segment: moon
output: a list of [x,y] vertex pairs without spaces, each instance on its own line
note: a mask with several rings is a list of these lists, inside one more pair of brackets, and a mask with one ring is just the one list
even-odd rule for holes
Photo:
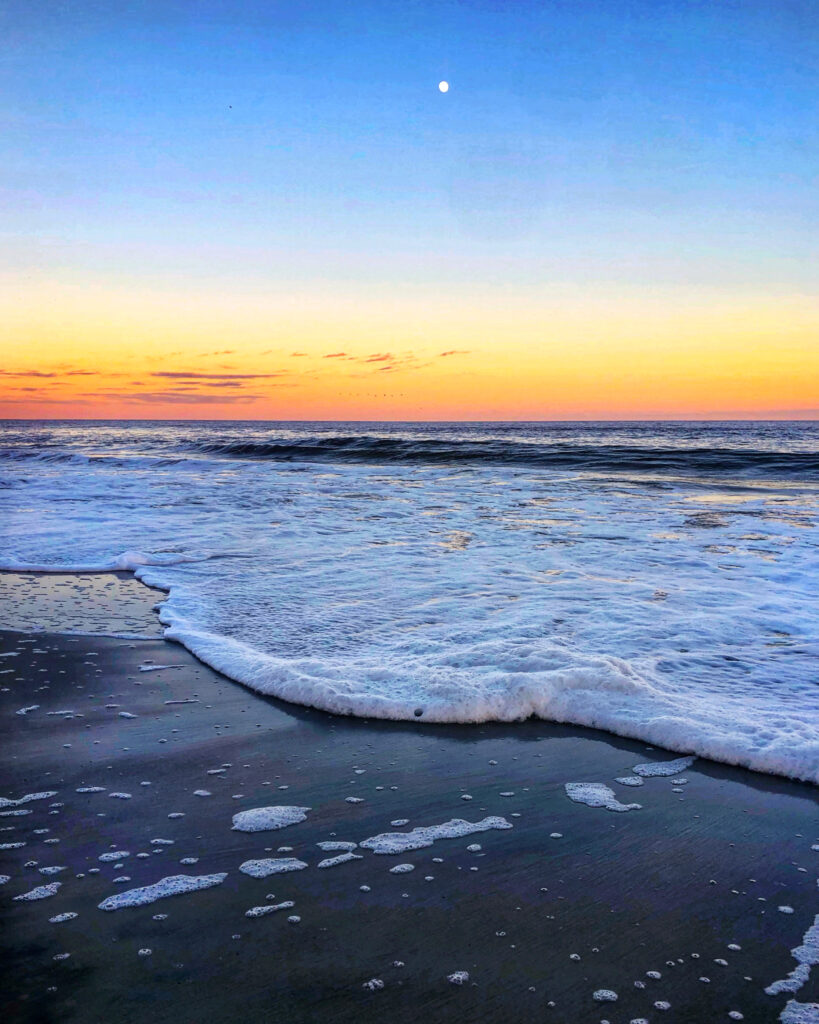
[[446,81],[442,81],[438,83],[438,88],[441,93],[446,93],[449,89],[449,83]]

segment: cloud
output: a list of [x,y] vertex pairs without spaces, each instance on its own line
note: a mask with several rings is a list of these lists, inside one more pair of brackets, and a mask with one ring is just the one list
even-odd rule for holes
[[34,371],[14,371],[0,370],[0,375],[8,377],[21,378],[54,378],[58,376],[57,372]]
[[242,404],[255,401],[263,398],[263,396],[252,394],[206,394],[194,392],[173,390],[157,392],[141,392],[106,395],[111,400],[140,404],[159,404],[163,403],[176,404]]
[[448,350],[439,354],[439,357],[446,357],[456,355],[462,355],[469,354],[471,350]]
[[269,373],[250,373],[246,374],[236,373],[206,373],[190,371],[155,371],[149,376],[168,379],[212,381],[222,381],[227,380],[236,381],[277,378],[283,375],[284,371]]
[[352,358],[348,357],[346,352],[334,352],[336,353],[325,354],[322,358],[326,359],[339,358]]
[[365,363],[392,361],[396,358],[392,353],[377,353],[366,357],[362,357],[361,361]]
[[14,371],[8,370],[0,370],[0,376],[15,378],[20,378],[53,379],[74,376],[93,376],[98,375],[98,371],[74,369],[61,369],[51,371],[29,370]]

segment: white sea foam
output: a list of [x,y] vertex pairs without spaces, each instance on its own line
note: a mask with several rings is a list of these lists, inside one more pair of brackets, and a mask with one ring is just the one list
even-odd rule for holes
[[819,964],[819,914],[817,914],[813,923],[803,937],[802,944],[791,950],[791,954],[797,962],[797,966],[789,973],[788,977],[774,982],[765,989],[767,994],[776,995],[785,992],[793,993],[798,991],[808,980],[812,966]]
[[800,1003],[795,1000],[789,1000],[779,1017],[781,1024],[819,1024],[819,1003]]
[[652,777],[668,777],[676,775],[690,767],[695,759],[694,755],[669,761],[650,762],[636,765],[632,769],[635,774],[643,778]]
[[239,868],[241,872],[255,878],[264,878],[274,874],[285,873],[301,870],[308,867],[307,863],[295,858],[268,858],[262,859],[249,860],[242,863]]
[[514,826],[503,817],[489,816],[474,824],[461,819],[454,819],[439,825],[417,827],[407,833],[384,833],[363,840],[359,843],[360,847],[372,850],[375,854],[399,854],[431,846],[437,840],[458,838],[480,832],[496,829],[510,829]]
[[306,820],[307,813],[312,808],[293,806],[271,806],[251,809],[233,815],[233,830],[248,832],[254,832],[279,829]]
[[54,896],[60,888],[62,883],[58,882],[54,882],[41,886],[37,887],[23,894],[14,897],[14,901],[36,901]]
[[254,918],[264,916],[282,910],[291,908],[295,905],[293,901],[283,901],[282,903],[276,904],[269,904],[253,907],[244,913],[247,918]]
[[160,899],[206,889],[221,884],[227,876],[227,873],[218,873],[210,875],[198,876],[179,875],[166,877],[151,885],[129,890],[107,898],[99,904],[99,909],[109,911],[151,904]]
[[[241,428],[210,426],[182,439],[182,427],[49,428],[66,448],[56,462],[53,443],[32,452],[32,440],[10,441],[0,456],[6,486],[0,489],[0,567],[50,570],[131,569],[145,582],[170,592],[159,613],[168,633],[218,670],[258,691],[341,714],[435,722],[515,721],[533,717],[600,728],[675,751],[819,782],[819,717],[816,712],[815,580],[819,574],[819,554],[812,540],[816,498],[795,479],[729,480],[723,490],[704,477],[666,476],[662,486],[634,475],[613,486],[609,475],[521,465],[435,464],[294,463],[256,458],[190,458],[190,446]],[[146,449],[181,445],[173,466]],[[240,437],[264,444],[270,428],[246,427]],[[633,432],[626,444],[646,444]],[[196,492],[197,505],[178,498]],[[714,445],[734,443],[714,434]],[[689,443],[675,434],[671,447]]]
[[19,806],[31,802],[50,798],[57,794],[57,791],[45,791],[27,794],[17,799],[13,799],[0,797],[0,808]]
[[354,860],[363,859],[362,856],[348,851],[340,854],[334,857],[324,859],[318,862],[317,867],[323,869],[334,867],[344,863],[350,862]]
[[618,801],[613,790],[601,783],[591,783],[574,782],[565,784],[566,795],[574,802],[583,804],[595,808],[604,808],[611,811],[624,812],[641,808],[642,804],[636,803],[624,804]]
[[350,851],[355,849],[358,844],[353,842],[339,841],[330,840],[332,841],[321,841],[316,844],[320,849],[327,852],[338,851]]

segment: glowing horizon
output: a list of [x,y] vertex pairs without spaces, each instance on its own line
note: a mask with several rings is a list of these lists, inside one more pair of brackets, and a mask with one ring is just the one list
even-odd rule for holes
[[410,10],[326,1],[318,12],[289,0],[279,5],[160,4],[152,0],[137,10],[102,10],[90,2],[38,12],[13,1],[6,16],[11,44],[5,66],[1,184],[11,198],[0,271],[0,418],[406,420],[819,419],[819,277],[810,82],[801,69],[810,7],[741,3],[728,10],[682,2],[659,9],[648,0],[583,5],[583,10],[421,3]]

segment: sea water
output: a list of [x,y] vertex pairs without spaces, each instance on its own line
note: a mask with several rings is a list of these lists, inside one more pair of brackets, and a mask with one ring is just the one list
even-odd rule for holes
[[806,422],[558,424],[151,423],[7,422],[0,425],[0,568],[42,570],[133,569],[142,581],[170,592],[159,613],[169,635],[227,676],[260,692],[340,714],[436,722],[515,721],[531,717],[589,726],[757,770],[819,782],[819,424]]

